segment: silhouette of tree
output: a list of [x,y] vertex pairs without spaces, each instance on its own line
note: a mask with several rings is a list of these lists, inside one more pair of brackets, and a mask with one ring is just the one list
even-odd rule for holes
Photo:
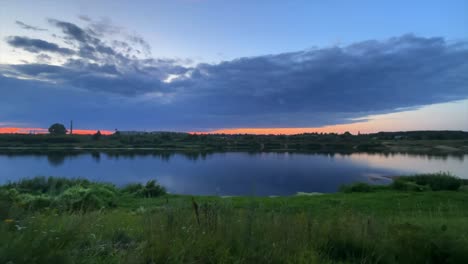
[[51,125],[48,130],[50,134],[55,135],[65,135],[67,132],[67,130],[64,125],[59,123],[54,123],[56,124]]
[[102,135],[99,129],[94,135],[93,133],[93,140],[99,140],[100,139]]

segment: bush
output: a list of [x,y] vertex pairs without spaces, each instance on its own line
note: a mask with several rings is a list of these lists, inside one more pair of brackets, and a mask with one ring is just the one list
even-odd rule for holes
[[[6,216],[12,207],[31,210],[35,210],[48,207],[63,210],[82,210],[86,211],[104,208],[114,207],[116,204],[116,196],[118,191],[113,185],[93,182],[83,179],[74,179],[47,177],[34,177],[36,178],[26,179],[0,186],[0,213]],[[154,180],[150,180],[145,185],[139,184],[129,184],[120,191],[132,194],[141,197],[157,197],[166,194],[166,189]]]
[[349,185],[345,185],[340,187],[340,191],[348,193],[355,192],[370,192],[380,190],[386,190],[390,189],[402,191],[414,191],[418,192],[431,190],[436,191],[446,190],[451,191],[459,190],[464,181],[447,173],[436,173],[434,174],[423,174],[411,176],[403,176],[394,178],[393,182],[389,185],[372,185],[365,183],[357,183]]
[[62,193],[62,192],[70,187],[79,185],[86,187],[92,184],[91,182],[85,179],[72,179],[57,177],[48,177],[41,176],[28,179],[23,179],[17,182],[9,183],[1,187],[7,189],[15,189],[22,193],[28,193],[43,194],[48,193],[53,195]]
[[80,186],[75,186],[68,189],[58,196],[56,202],[58,205],[58,207],[64,210],[82,210],[86,211],[110,207],[115,207],[116,190],[113,186],[105,185],[94,185],[89,188],[85,188]]
[[7,218],[12,207],[14,202],[14,200],[17,194],[16,190],[13,191],[0,189],[0,220]]
[[144,186],[140,183],[133,183],[126,185],[123,189],[122,187],[122,192],[126,193],[130,193],[134,194],[138,192],[144,188]]
[[403,191],[424,191],[428,190],[428,187],[419,185],[413,182],[411,182],[404,180],[397,178],[399,179],[395,179],[391,185],[390,185],[392,189]]
[[396,181],[405,182],[410,182],[422,186],[428,186],[431,190],[435,191],[448,190],[458,190],[462,184],[462,180],[456,177],[455,177],[448,173],[438,173],[434,174],[425,174],[410,176],[399,177]]
[[166,194],[166,189],[162,186],[158,184],[157,184],[155,180],[148,181],[143,191],[143,195],[146,197],[155,197],[160,196]]
[[53,201],[53,198],[47,195],[42,194],[40,195],[25,194],[21,194],[16,197],[16,203],[21,207],[27,209],[35,210],[45,208],[50,206]]
[[165,188],[157,183],[155,180],[148,181],[144,187],[142,184],[130,184],[124,187],[121,191],[129,193],[142,197],[157,197],[163,195],[165,195],[167,192]]
[[359,151],[369,151],[376,150],[385,146],[380,143],[364,143],[356,146],[356,149]]
[[374,186],[372,186],[366,183],[353,183],[355,184],[348,185],[344,185],[340,187],[340,191],[343,192],[347,193],[354,192],[370,192],[374,190]]
[[25,209],[34,210],[40,209],[48,207],[64,210],[91,210],[115,206],[115,200],[117,191],[113,185],[98,183],[93,183],[84,179],[74,179],[47,177],[37,177],[30,179],[24,179],[15,183],[9,183],[0,187],[0,196],[2,212],[14,206]]

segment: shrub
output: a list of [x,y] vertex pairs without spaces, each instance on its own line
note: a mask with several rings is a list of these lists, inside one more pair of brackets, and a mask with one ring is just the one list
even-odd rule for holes
[[411,182],[421,186],[429,186],[431,190],[435,191],[448,190],[458,190],[462,184],[462,180],[456,177],[455,177],[448,173],[437,173],[435,174],[424,174],[412,176],[408,176],[400,177],[396,180],[406,182]]
[[340,191],[343,192],[347,193],[354,192],[370,192],[374,190],[374,187],[366,183],[353,183],[355,184],[348,185],[344,185],[340,187]]
[[369,151],[378,149],[384,147],[381,143],[364,143],[356,146],[356,149],[359,151]]
[[131,183],[122,188],[122,192],[126,193],[130,193],[134,194],[138,192],[144,188],[144,186],[140,183]]
[[45,208],[50,206],[53,201],[53,198],[47,195],[42,194],[38,195],[26,194],[21,194],[16,197],[16,201],[19,206],[23,208],[28,209],[35,210]]
[[3,188],[8,189],[17,189],[21,193],[31,193],[42,194],[46,193],[55,194],[60,194],[65,190],[70,187],[79,185],[85,187],[91,185],[91,182],[85,179],[72,179],[57,177],[48,177],[41,176],[28,179],[23,179],[17,182],[9,183],[3,186]]
[[11,208],[12,208],[14,201],[15,198],[17,194],[16,190],[13,189],[13,191],[8,190],[0,189],[0,220],[2,220],[8,216]]
[[155,180],[150,180],[152,181],[147,182],[143,191],[143,195],[147,197],[155,197],[160,196],[166,194],[166,189],[162,186],[158,184],[157,183]]
[[310,150],[317,150],[322,148],[322,145],[320,144],[314,143],[310,143],[306,145],[306,148]]
[[144,186],[141,184],[130,184],[126,186],[121,191],[133,194],[137,196],[146,197],[150,198],[151,197],[157,197],[163,195],[167,193],[165,188],[157,183],[155,180],[150,180]]
[[31,179],[25,179],[15,183],[9,183],[0,187],[0,195],[1,207],[0,211],[7,212],[13,206],[24,209],[35,210],[48,207],[55,208],[62,210],[89,210],[100,209],[106,207],[114,207],[115,203],[117,190],[113,185],[91,182],[84,179],[77,179],[36,177]]
[[56,200],[58,207],[64,210],[83,210],[85,211],[98,209],[115,206],[116,191],[114,187],[107,185],[94,185],[89,188],[85,188],[80,186],[75,186],[68,189],[58,196]]
[[413,182],[411,182],[398,178],[393,181],[393,183],[389,186],[393,189],[403,191],[424,191],[428,190],[428,187],[419,185]]

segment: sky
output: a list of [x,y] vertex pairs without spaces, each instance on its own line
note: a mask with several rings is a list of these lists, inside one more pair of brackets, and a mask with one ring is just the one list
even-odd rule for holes
[[206,132],[247,133],[356,132],[365,133],[383,131],[419,130],[468,130],[468,1],[231,1],[199,0],[145,1],[18,1],[3,1],[0,16],[0,132],[40,130],[56,122],[67,124],[73,119],[76,128],[87,130],[195,131]]

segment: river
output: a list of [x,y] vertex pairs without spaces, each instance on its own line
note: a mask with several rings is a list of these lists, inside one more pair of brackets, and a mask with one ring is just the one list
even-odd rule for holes
[[135,182],[144,183],[151,179],[155,179],[172,193],[200,195],[290,195],[300,192],[319,192],[323,193],[336,192],[340,185],[359,181],[375,184],[385,184],[391,181],[389,177],[397,175],[440,171],[449,172],[461,178],[468,178],[468,155],[456,156],[439,156],[396,154],[376,154],[358,153],[347,155],[338,154],[260,153],[229,152],[227,153],[197,154],[186,154],[176,153],[166,154],[134,155],[85,154],[66,156],[48,155],[0,155],[0,183],[38,176],[80,177],[98,181],[114,183],[119,186]]

